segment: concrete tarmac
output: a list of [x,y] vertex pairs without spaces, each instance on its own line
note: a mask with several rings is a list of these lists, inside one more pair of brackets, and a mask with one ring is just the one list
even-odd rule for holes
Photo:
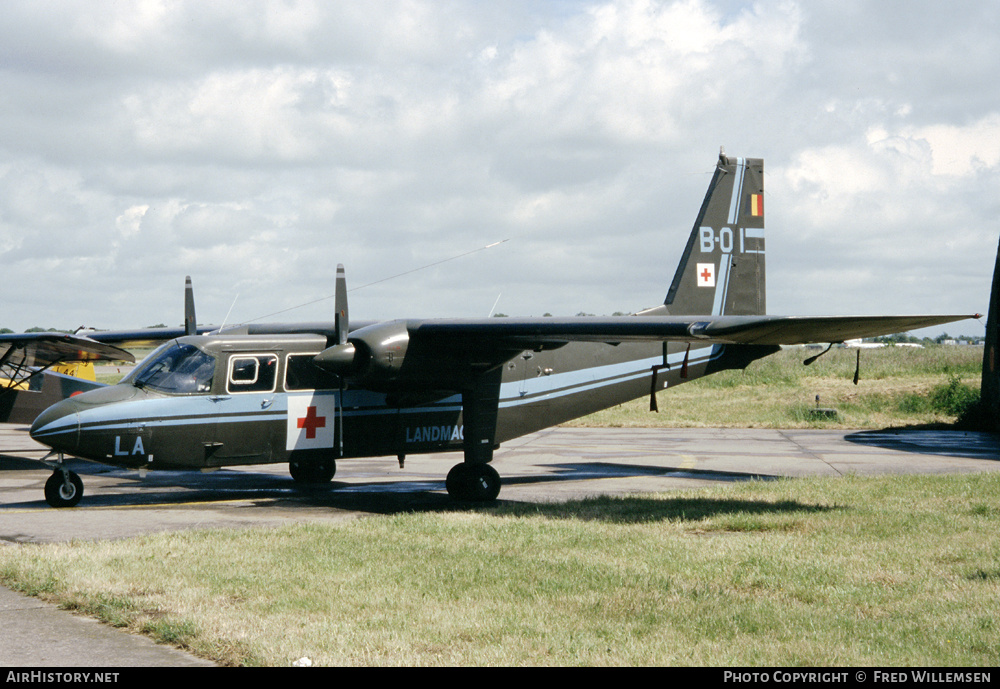
[[[125,538],[146,533],[197,528],[268,526],[304,521],[334,521],[402,511],[454,509],[443,484],[447,470],[462,458],[459,454],[410,456],[402,469],[395,458],[340,460],[336,478],[327,486],[304,490],[292,481],[284,464],[194,472],[137,473],[72,459],[69,465],[82,477],[86,493],[77,508],[53,510],[44,501],[43,486],[51,471],[36,463],[46,452],[28,437],[24,426],[0,424],[0,547],[34,543]],[[990,434],[954,431],[873,431],[733,429],[613,429],[553,428],[506,443],[496,452],[494,464],[504,480],[500,500],[530,502],[561,501],[599,495],[683,490],[751,478],[1000,471],[1000,438]],[[114,667],[203,664],[199,659],[0,589],[0,667]]]

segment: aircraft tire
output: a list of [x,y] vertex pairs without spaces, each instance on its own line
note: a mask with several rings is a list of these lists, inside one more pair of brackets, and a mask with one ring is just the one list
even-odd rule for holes
[[461,500],[466,500],[466,487],[468,483],[467,476],[467,465],[463,463],[454,466],[448,473],[446,479],[446,488],[449,495],[452,499]]
[[289,462],[289,471],[293,479],[298,483],[311,484],[316,484],[327,483],[332,480],[336,472],[336,462],[332,459],[313,462],[293,460]]
[[57,508],[72,507],[78,504],[83,495],[83,482],[76,473],[71,471],[66,472],[69,482],[64,479],[63,472],[56,470],[46,482],[44,491],[46,502],[51,506]]
[[496,500],[501,489],[502,481],[498,472],[491,466],[487,464],[474,465],[476,470],[473,475],[472,486],[471,490],[472,496],[472,500],[479,502],[492,502]]
[[446,479],[446,487],[450,497],[457,500],[477,502],[491,502],[497,499],[502,483],[501,478],[496,470],[488,464],[477,464],[461,463],[453,467],[449,472]]

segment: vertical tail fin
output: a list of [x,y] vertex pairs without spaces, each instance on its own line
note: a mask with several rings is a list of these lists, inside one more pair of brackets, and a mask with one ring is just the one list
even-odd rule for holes
[[764,235],[763,160],[753,158],[731,158],[721,152],[717,167],[664,303],[668,312],[673,315],[759,315],[766,313]]

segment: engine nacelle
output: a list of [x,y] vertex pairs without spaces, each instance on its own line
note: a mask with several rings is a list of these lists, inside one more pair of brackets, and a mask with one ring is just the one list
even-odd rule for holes
[[409,335],[405,321],[393,321],[373,325],[351,332],[348,343],[331,346],[316,356],[315,360],[318,365],[349,380],[369,384],[390,383],[400,374],[409,343]]
[[[455,337],[437,338],[420,332],[422,321],[397,320],[369,325],[351,332],[347,342],[330,346],[314,358],[317,364],[354,385],[382,391],[464,391],[483,373],[500,365],[522,350],[521,346],[501,343],[485,344]],[[415,338],[410,338],[411,328]]]
[[350,335],[349,343],[354,344],[358,351],[355,364],[362,363],[355,374],[368,380],[391,380],[397,376],[402,368],[409,344],[409,335],[405,321],[393,321],[363,328]]

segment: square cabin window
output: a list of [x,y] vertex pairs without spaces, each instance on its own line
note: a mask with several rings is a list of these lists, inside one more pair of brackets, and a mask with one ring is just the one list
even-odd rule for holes
[[285,389],[289,391],[306,390],[334,390],[340,388],[340,381],[338,377],[317,365],[314,361],[315,353],[303,354],[287,355],[285,371]]
[[269,392],[275,390],[275,384],[278,358],[273,355],[238,355],[230,358],[230,371],[227,390],[231,393],[248,392]]

